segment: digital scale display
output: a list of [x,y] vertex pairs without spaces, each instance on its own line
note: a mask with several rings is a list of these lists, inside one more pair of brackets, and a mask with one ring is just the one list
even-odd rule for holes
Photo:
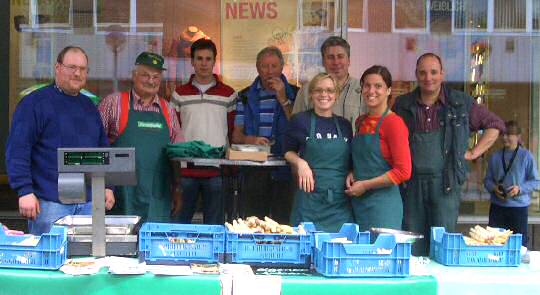
[[110,161],[109,152],[64,152],[64,165],[74,166],[77,165],[109,165]]

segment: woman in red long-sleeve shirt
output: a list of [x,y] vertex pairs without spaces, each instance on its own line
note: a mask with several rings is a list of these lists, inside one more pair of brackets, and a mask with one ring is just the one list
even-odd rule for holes
[[358,118],[356,122],[356,134],[352,143],[353,172],[349,173],[346,182],[347,189],[346,193],[352,197],[352,203],[355,220],[362,230],[368,230],[372,227],[379,227],[401,229],[403,214],[403,207],[398,185],[411,177],[411,159],[408,138],[408,130],[403,120],[389,109],[388,100],[391,92],[392,78],[387,68],[383,66],[375,65],[366,70],[361,77],[362,89],[362,98],[369,109],[367,114]]

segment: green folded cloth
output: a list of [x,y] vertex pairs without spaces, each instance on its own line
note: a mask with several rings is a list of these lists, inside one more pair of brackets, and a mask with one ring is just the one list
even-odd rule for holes
[[181,157],[204,158],[223,158],[225,153],[225,147],[213,147],[209,145],[202,141],[190,141],[186,142],[173,144],[167,144],[167,154],[169,158]]

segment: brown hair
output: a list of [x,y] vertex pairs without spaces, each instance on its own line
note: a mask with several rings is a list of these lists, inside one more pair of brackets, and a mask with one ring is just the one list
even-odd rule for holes
[[360,80],[362,84],[363,84],[366,77],[371,74],[375,74],[380,75],[388,88],[392,87],[392,76],[388,69],[384,66],[380,65],[374,65],[372,66],[366,70],[364,72],[362,75]]
[[212,51],[214,59],[215,59],[217,55],[217,51],[215,43],[212,40],[204,38],[201,38],[194,42],[191,46],[191,52],[190,50],[191,59],[195,59],[195,52],[198,50],[208,50]]
[[516,121],[512,120],[505,122],[506,131],[505,134],[514,135],[520,135],[521,133],[521,129],[519,125]]
[[75,46],[67,46],[61,50],[57,57],[57,63],[62,64],[63,64],[63,60],[68,51],[72,51],[77,52],[77,51],[83,53],[88,63],[88,57],[86,53],[81,47]]

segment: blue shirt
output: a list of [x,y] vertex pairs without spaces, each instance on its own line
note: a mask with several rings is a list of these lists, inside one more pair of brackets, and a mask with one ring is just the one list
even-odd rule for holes
[[[516,184],[520,189],[519,195],[514,198],[509,198],[505,201],[498,199],[494,192],[499,180],[504,176],[504,171],[501,158],[504,150],[500,150],[494,153],[489,160],[487,172],[484,181],[484,186],[491,196],[491,202],[497,205],[505,207],[525,207],[530,205],[530,196],[532,191],[540,189],[540,177],[537,170],[536,163],[531,153],[526,149],[520,146],[517,153],[514,161],[502,183],[502,186],[507,189]],[[507,168],[514,150],[506,150],[504,153],[504,158]]]
[[[260,83],[258,83],[257,87],[259,99],[259,114],[255,114],[259,116],[259,121],[258,136],[269,138],[275,137],[275,130],[272,130],[273,123],[274,119],[274,112],[276,108],[277,104],[277,99],[274,92],[267,91],[263,89]],[[236,107],[235,125],[240,126],[244,126],[245,114],[245,107],[243,102],[239,100]]]
[[[296,152],[301,156],[303,153],[305,148],[306,142],[310,135],[311,115],[312,111],[305,111],[292,116],[285,134],[284,145],[284,152],[292,151]],[[315,115],[316,119],[315,128],[315,138],[338,138],[338,132],[333,118],[328,118]],[[336,116],[338,124],[341,130],[341,134],[350,145],[352,135],[352,131],[351,122],[340,116]]]
[[7,170],[10,184],[19,196],[34,193],[38,198],[50,201],[58,202],[58,176],[57,147],[104,147],[109,146],[107,138],[103,128],[100,115],[96,107],[88,97],[84,95],[71,96],[64,93],[53,84],[30,93],[23,98],[18,105],[13,115],[12,123],[7,142],[6,153]]

